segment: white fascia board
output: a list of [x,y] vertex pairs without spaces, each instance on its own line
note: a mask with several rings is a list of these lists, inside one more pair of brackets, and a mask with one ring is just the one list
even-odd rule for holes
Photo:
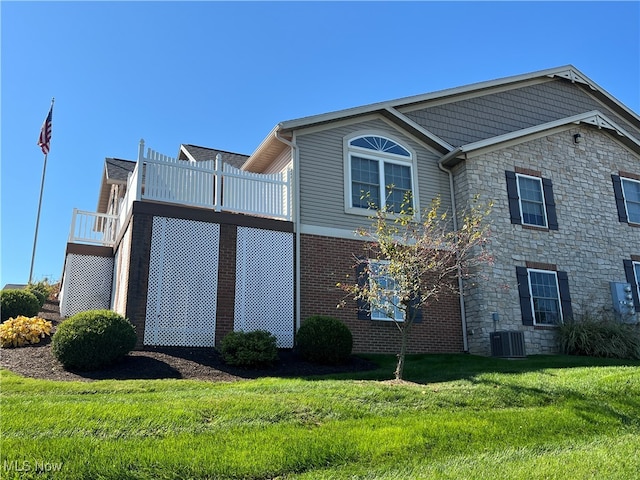
[[395,109],[388,107],[384,109],[386,112],[412,128],[433,142],[439,145],[445,149],[449,151],[453,150],[454,146],[445,141],[423,127]]
[[640,148],[640,141],[631,135],[610,119],[599,111],[596,110],[587,112],[519,130],[464,145],[442,157],[441,163],[445,164],[450,160],[463,154],[467,154],[482,149],[494,146],[502,143],[537,134],[560,127],[572,124],[578,124],[582,123],[594,125],[601,129],[604,128],[615,132],[619,135],[627,138]]
[[344,117],[361,115],[367,113],[377,110],[383,110],[389,108],[398,108],[409,104],[422,102],[448,96],[456,95],[476,90],[480,90],[511,83],[519,82],[539,77],[551,76],[574,69],[581,78],[587,78],[570,65],[550,69],[493,80],[475,83],[459,87],[452,88],[429,93],[405,97],[398,99],[375,103],[367,105],[291,120],[280,123],[280,125],[284,130],[297,128],[315,123],[327,122]]

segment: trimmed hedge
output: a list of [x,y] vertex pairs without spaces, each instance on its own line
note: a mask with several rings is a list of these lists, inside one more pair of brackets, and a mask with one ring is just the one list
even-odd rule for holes
[[349,358],[352,352],[353,340],[351,332],[345,324],[339,320],[335,318],[327,316],[313,316],[305,320],[296,334],[296,350],[303,358],[313,363],[328,364],[337,364],[346,362]]
[[80,370],[95,370],[120,360],[134,348],[137,340],[133,325],[126,319],[120,315],[110,310],[92,310],[79,313],[62,322],[58,327],[52,338],[52,352],[65,368],[74,368]]
[[28,290],[12,289],[0,291],[0,306],[1,312],[0,316],[2,323],[11,318],[17,318],[18,316],[33,317],[37,316],[41,307],[38,297]]
[[248,368],[254,368],[264,366],[270,366],[279,359],[276,343],[276,337],[267,331],[261,330],[256,331],[247,332],[239,331],[231,332],[224,337],[220,345],[220,352],[225,362],[230,365]]

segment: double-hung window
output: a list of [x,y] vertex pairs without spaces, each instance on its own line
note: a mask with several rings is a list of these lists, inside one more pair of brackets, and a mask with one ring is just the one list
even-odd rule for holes
[[556,325],[562,323],[562,312],[560,306],[560,298],[558,286],[558,281],[556,272],[529,269],[528,273],[529,277],[529,285],[531,297],[531,306],[534,318],[534,324],[549,325]]
[[387,320],[404,321],[403,311],[400,308],[400,299],[397,294],[396,283],[392,276],[387,273],[387,267],[390,263],[386,261],[377,261],[371,260],[369,263],[369,289],[379,291],[378,297],[380,301],[371,305],[371,320]]
[[516,267],[521,308],[523,319],[523,324],[539,326],[553,326],[562,324],[565,319],[572,316],[571,300],[569,293],[567,272],[556,271],[554,266],[542,265],[546,268],[536,268]]
[[394,141],[384,137],[373,135],[355,137],[347,142],[348,178],[345,192],[347,199],[347,211],[351,213],[365,212],[369,208],[380,209],[383,205],[389,213],[399,213],[403,210],[408,211],[415,211],[413,159],[412,153],[406,148]]
[[624,259],[624,267],[626,279],[631,286],[635,309],[638,312],[640,312],[640,257],[636,256],[632,256],[632,259]]
[[633,174],[625,174],[630,176],[628,177],[616,175],[612,175],[612,177],[618,212],[619,220],[621,222],[633,224],[640,224],[640,176],[632,176],[637,178],[628,178]]
[[506,171],[507,190],[509,201],[511,223],[530,227],[553,230],[558,230],[558,224],[552,184],[551,180],[537,175],[510,171]]
[[[356,266],[356,277],[360,287],[367,287],[370,291],[375,290],[377,294],[372,296],[377,299],[370,302],[363,299],[358,299],[358,318],[364,320],[372,320],[405,322],[404,313],[401,308],[400,298],[398,294],[396,279],[390,274],[388,269],[389,261],[376,259],[361,259]],[[420,292],[415,292],[415,296],[409,303],[409,319],[414,323],[422,323],[422,311],[420,307]]]

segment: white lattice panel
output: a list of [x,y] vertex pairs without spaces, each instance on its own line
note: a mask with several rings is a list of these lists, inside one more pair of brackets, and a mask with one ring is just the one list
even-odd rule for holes
[[293,348],[294,322],[294,298],[293,237],[292,233],[272,231],[245,227],[237,227],[236,288],[234,319],[234,329],[244,331],[267,330],[276,336],[278,348]]
[[124,236],[116,253],[114,265],[115,265],[114,277],[115,281],[113,300],[113,310],[125,317],[128,289],[131,245],[131,226],[129,226]]
[[109,309],[111,305],[111,300],[113,273],[113,257],[92,256],[75,254],[70,254],[66,257],[63,283],[64,287],[60,307],[62,317],[68,317],[83,311],[97,309]]
[[149,281],[144,341],[145,345],[182,346],[193,346],[197,347],[214,346],[215,336],[220,228],[218,224],[160,217],[154,217],[153,224],[149,273]]

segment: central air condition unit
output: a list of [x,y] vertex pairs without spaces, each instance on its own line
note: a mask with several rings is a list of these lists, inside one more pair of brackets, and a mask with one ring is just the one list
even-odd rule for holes
[[525,350],[524,333],[520,331],[497,331],[490,334],[492,356],[496,357],[517,358],[526,357]]

